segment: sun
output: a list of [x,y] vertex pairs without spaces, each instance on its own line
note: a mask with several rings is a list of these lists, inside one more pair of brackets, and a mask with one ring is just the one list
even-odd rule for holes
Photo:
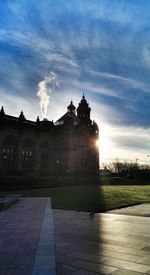
[[100,148],[100,146],[99,139],[95,141],[95,143],[98,148]]

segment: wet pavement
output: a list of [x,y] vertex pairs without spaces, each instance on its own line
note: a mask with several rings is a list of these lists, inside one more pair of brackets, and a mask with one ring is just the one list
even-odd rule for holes
[[150,221],[149,217],[133,216],[108,213],[101,214],[97,214],[90,216],[88,212],[57,210],[52,210],[49,198],[24,198],[9,208],[0,212],[0,275],[56,275],[96,275],[100,274],[125,275],[131,275],[150,274]]
[[91,218],[88,213],[83,212],[59,210],[54,210],[56,249],[56,258],[58,274],[90,275],[102,274],[123,275],[131,275],[150,274],[150,219],[147,217],[138,217],[113,214],[96,214]]

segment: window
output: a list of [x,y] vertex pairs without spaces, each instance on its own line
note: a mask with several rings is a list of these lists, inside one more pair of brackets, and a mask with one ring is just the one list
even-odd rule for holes
[[40,152],[40,169],[47,169],[48,163],[48,152]]
[[43,170],[45,169],[45,171],[48,167],[48,157],[49,147],[49,143],[45,141],[43,141],[40,145],[39,161],[39,168]]
[[4,139],[2,150],[2,164],[3,168],[8,169],[12,169],[16,168],[17,162],[17,141],[15,137],[10,135],[8,136]]
[[26,139],[23,144],[22,151],[22,167],[25,168],[33,168],[33,163],[34,165],[33,159],[34,161],[33,157],[34,159],[34,142],[30,139]]

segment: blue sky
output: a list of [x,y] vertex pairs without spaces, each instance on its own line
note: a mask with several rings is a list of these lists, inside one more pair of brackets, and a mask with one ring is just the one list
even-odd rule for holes
[[0,102],[5,108],[6,113],[18,116],[21,109],[23,108],[26,118],[35,120],[40,111],[39,98],[37,94],[38,84],[46,78],[52,72],[56,74],[59,80],[59,85],[50,95],[47,118],[57,120],[66,110],[71,98],[76,106],[80,101],[83,91],[92,109],[91,117],[98,122],[100,130],[101,161],[110,161],[117,158],[123,160],[127,159],[133,160],[137,158],[142,162],[148,161],[147,157],[150,153],[150,49],[150,1],[146,0],[72,0],[0,0]]

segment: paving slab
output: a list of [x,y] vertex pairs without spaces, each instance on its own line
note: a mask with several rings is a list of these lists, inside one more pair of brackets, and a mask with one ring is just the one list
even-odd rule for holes
[[100,274],[107,275],[105,274],[120,275],[131,275],[150,274],[150,226],[150,219],[147,217],[131,216],[116,214],[110,214],[106,213],[102,214],[95,214],[92,219],[87,212],[59,210],[54,210],[55,239],[56,243],[56,253],[57,275],[93,275]]
[[[96,214],[91,218],[87,212],[56,210],[52,211],[49,198],[24,198],[10,208],[0,212],[0,275],[80,275],[104,275],[108,274],[117,275],[131,275],[150,274],[150,221],[149,217],[133,216],[107,213],[103,214]],[[53,212],[54,214],[54,222],[53,219]],[[55,232],[55,240],[54,237],[54,230]]]
[[137,205],[126,207],[122,208],[109,211],[107,212],[109,213],[118,214],[125,215],[140,216],[146,217],[150,217],[150,202],[148,203],[144,203]]
[[52,211],[51,206],[51,202],[49,198],[24,198],[16,204],[12,205],[11,207],[0,212],[0,275],[29,275],[42,274],[40,275],[49,274],[56,275],[55,253],[54,236],[53,209]]

